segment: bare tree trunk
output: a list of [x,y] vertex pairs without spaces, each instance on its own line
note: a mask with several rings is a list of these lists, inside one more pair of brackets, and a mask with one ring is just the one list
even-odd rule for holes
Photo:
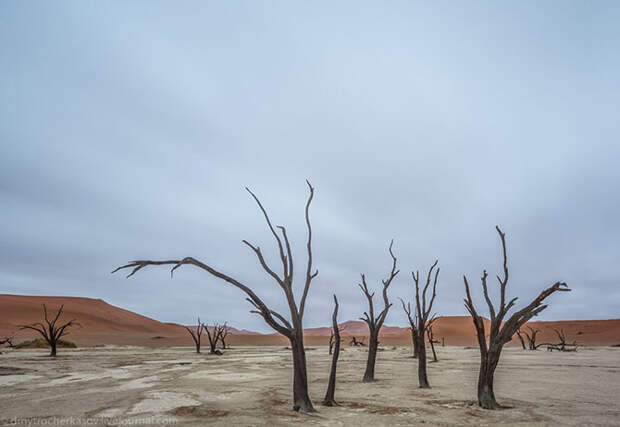
[[371,333],[369,338],[368,351],[368,355],[366,368],[362,382],[370,382],[374,381],[374,376],[376,359],[378,347],[379,342],[376,333]]
[[303,342],[303,335],[299,334],[290,339],[293,358],[293,369],[294,373],[293,384],[293,391],[294,403],[293,407],[295,411],[308,412],[315,412],[310,398],[308,392],[305,350]]
[[481,362],[478,383],[478,388],[477,392],[478,396],[478,402],[479,406],[485,409],[500,409],[503,407],[498,404],[495,398],[493,387],[494,379],[494,373],[498,363],[501,350],[501,348],[487,351],[484,355],[481,351]]
[[339,356],[341,340],[337,320],[338,302],[335,294],[334,296],[335,306],[332,318],[332,331],[334,339],[334,349],[331,366],[327,391],[322,405],[329,406],[333,406],[337,405],[335,398],[336,373],[337,369],[337,363]]
[[412,327],[411,330],[412,339],[413,347],[413,353],[412,357],[414,358],[417,358],[419,353],[417,341],[415,328]]
[[418,359],[418,368],[419,388],[430,388],[430,385],[428,381],[426,368],[427,364],[425,342],[423,335],[417,335]]
[[50,343],[51,350],[50,353],[50,357],[56,357],[57,353],[57,343],[55,342],[51,342],[53,343]]

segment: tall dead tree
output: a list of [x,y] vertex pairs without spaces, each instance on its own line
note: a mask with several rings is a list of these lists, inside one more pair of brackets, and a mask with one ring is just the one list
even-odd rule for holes
[[410,326],[411,335],[412,339],[412,345],[413,349],[412,358],[418,358],[418,346],[416,325],[417,323],[415,317],[417,317],[416,313],[412,318],[411,305],[409,302],[406,305],[405,302],[402,298],[399,298],[401,302],[404,311],[407,315]]
[[251,311],[262,316],[266,323],[276,331],[289,339],[293,358],[293,410],[304,412],[313,412],[314,410],[308,391],[308,385],[305,350],[303,340],[303,319],[306,301],[311,282],[317,275],[318,271],[313,272],[312,259],[312,232],[309,217],[309,208],[314,195],[314,189],[307,180],[309,194],[305,207],[305,220],[308,233],[306,246],[307,250],[307,261],[305,274],[303,278],[303,289],[301,298],[298,307],[293,291],[293,261],[291,248],[285,227],[277,225],[278,234],[261,202],[250,190],[246,188],[258,205],[277,244],[279,255],[283,270],[281,275],[272,269],[266,261],[260,248],[244,240],[243,242],[254,252],[260,264],[267,274],[272,277],[283,292],[289,307],[290,315],[290,321],[279,313],[269,308],[265,303],[252,289],[236,279],[192,257],[161,261],[143,260],[133,261],[116,269],[115,271],[127,268],[133,269],[127,277],[131,276],[144,267],[152,265],[172,265],[171,273],[183,265],[193,265],[222,280],[238,288],[246,294],[248,300],[256,309]]
[[327,391],[324,399],[322,403],[325,406],[333,406],[337,405],[335,398],[336,372],[337,368],[337,362],[339,357],[341,340],[337,321],[337,317],[339,305],[336,295],[334,293],[334,301],[335,305],[332,317],[332,329],[334,337],[334,347]]
[[[428,271],[426,282],[420,296],[419,271],[412,272],[412,276],[416,292],[416,314],[415,321],[417,350],[418,354],[418,376],[420,388],[430,388],[427,373],[427,365],[425,341],[425,337],[428,326],[434,321],[434,317],[429,318],[436,295],[436,287],[440,268],[435,269],[439,261],[435,261]],[[430,298],[427,302],[427,293],[432,283],[433,286]],[[433,281],[433,270],[435,273]]]
[[383,287],[382,296],[383,294],[384,309],[375,317],[373,298],[375,293],[369,291],[364,274],[361,275],[362,282],[359,286],[367,299],[369,307],[368,311],[363,313],[365,317],[359,318],[368,324],[369,331],[368,356],[366,368],[362,382],[370,382],[374,381],[374,374],[376,358],[379,343],[378,339],[378,335],[388,313],[391,304],[388,299],[387,291],[392,281],[399,271],[396,268],[397,259],[394,255],[392,249],[393,241],[391,241],[389,247],[389,253],[392,259],[392,267],[388,278],[382,281]]
[[206,333],[209,342],[210,350],[210,354],[220,355],[224,354],[216,348],[221,336],[223,332],[223,327],[216,323],[210,331],[207,325],[203,324],[203,328]]
[[466,294],[465,305],[472,318],[476,331],[480,350],[481,360],[477,391],[479,406],[486,409],[499,409],[503,407],[497,403],[494,395],[493,386],[494,373],[500,358],[502,348],[525,323],[545,309],[547,305],[542,304],[545,299],[555,292],[560,291],[569,291],[566,283],[557,282],[543,291],[529,305],[511,315],[509,319],[504,321],[505,317],[516,301],[516,297],[506,303],[506,288],[508,281],[508,273],[505,234],[496,226],[502,244],[503,256],[503,277],[497,276],[500,288],[500,302],[497,312],[492,303],[487,290],[487,279],[488,275],[485,269],[481,279],[484,298],[489,308],[491,323],[488,344],[485,334],[483,318],[479,316],[475,308],[466,276],[463,276]]
[[203,330],[203,325],[201,322],[199,317],[198,316],[197,325],[195,329],[192,327],[184,326],[185,328],[191,336],[194,342],[196,350],[196,353],[200,353],[201,347],[201,338]]
[[29,325],[24,325],[20,326],[20,330],[33,330],[40,334],[50,347],[50,357],[56,357],[58,343],[62,337],[68,335],[68,328],[78,325],[74,319],[64,323],[58,321],[64,309],[64,305],[61,305],[55,316],[50,320],[48,316],[47,308],[45,304],[43,304],[44,320],[45,324],[39,322]]
[[222,328],[222,331],[219,338],[221,344],[221,348],[223,349],[227,349],[226,339],[227,337],[230,333],[230,329],[227,325],[227,322],[225,322]]

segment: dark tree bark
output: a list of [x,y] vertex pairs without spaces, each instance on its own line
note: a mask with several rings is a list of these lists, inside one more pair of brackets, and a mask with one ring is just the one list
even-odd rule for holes
[[548,351],[556,350],[566,352],[573,352],[577,351],[578,345],[574,340],[572,344],[566,342],[566,336],[563,330],[561,328],[560,330],[553,328],[554,331],[558,337],[560,343],[554,344],[547,344]]
[[[317,275],[318,271],[313,272],[312,259],[312,231],[309,218],[309,209],[314,193],[314,189],[307,180],[309,195],[305,207],[305,218],[308,234],[306,246],[307,250],[307,261],[305,275],[303,279],[303,290],[298,307],[293,291],[293,261],[291,248],[285,227],[281,226],[274,227],[267,213],[259,199],[249,189],[245,188],[257,203],[265,219],[269,229],[277,245],[282,267],[281,276],[269,266],[260,248],[244,240],[243,243],[252,249],[265,272],[274,279],[283,292],[289,307],[290,315],[290,321],[280,314],[268,307],[258,295],[249,287],[239,281],[192,257],[161,261],[143,260],[133,261],[114,270],[113,272],[123,269],[132,268],[128,278],[144,267],[154,265],[172,265],[171,274],[178,268],[184,265],[193,265],[222,280],[238,288],[247,295],[247,299],[255,308],[252,312],[260,315],[270,327],[290,340],[293,359],[293,410],[304,412],[315,412],[308,393],[305,351],[303,340],[303,317],[305,310],[305,305],[311,282]],[[280,235],[276,231],[276,227],[280,231]]]
[[64,323],[57,323],[65,306],[61,305],[57,313],[52,320],[49,320],[46,305],[43,304],[44,319],[45,325],[41,322],[36,323],[29,325],[23,325],[19,328],[23,330],[27,329],[35,331],[39,333],[50,347],[50,357],[56,357],[57,353],[57,344],[60,339],[68,334],[68,328],[78,325],[74,319]]
[[478,315],[471,297],[468,281],[464,275],[464,281],[466,293],[465,305],[472,318],[477,334],[480,351],[481,359],[478,383],[478,405],[486,409],[499,409],[503,407],[497,403],[494,393],[493,386],[494,373],[500,358],[502,348],[525,323],[545,309],[547,305],[542,304],[545,299],[555,292],[560,291],[569,291],[566,283],[557,282],[543,291],[526,307],[514,313],[507,321],[503,320],[516,301],[516,297],[505,303],[506,286],[508,282],[508,273],[505,234],[496,226],[502,244],[503,256],[503,278],[497,276],[500,287],[500,303],[497,313],[490,299],[487,289],[487,274],[485,270],[481,279],[484,297],[489,309],[491,321],[489,339],[487,344],[483,319]]
[[185,326],[185,328],[191,336],[193,340],[195,345],[196,353],[200,353],[201,347],[201,338],[203,327],[204,327],[200,320],[199,316],[198,318],[197,325],[195,330],[189,327]]
[[369,308],[368,312],[364,312],[364,317],[359,319],[367,323],[369,330],[368,357],[365,371],[362,382],[370,382],[374,381],[374,372],[379,341],[378,338],[381,327],[382,327],[391,305],[388,299],[387,291],[392,281],[399,271],[395,269],[397,260],[392,251],[393,240],[389,246],[389,253],[392,259],[392,266],[388,279],[382,280],[383,288],[383,297],[384,307],[382,311],[375,317],[373,300],[374,294],[369,292],[364,274],[361,275],[362,283],[359,285],[368,301]]
[[336,296],[334,293],[334,301],[335,305],[332,317],[332,331],[334,338],[334,348],[327,391],[323,403],[324,406],[333,406],[337,405],[335,398],[336,372],[337,368],[337,362],[339,357],[341,341],[339,327],[337,321],[338,307],[339,309],[338,301]]

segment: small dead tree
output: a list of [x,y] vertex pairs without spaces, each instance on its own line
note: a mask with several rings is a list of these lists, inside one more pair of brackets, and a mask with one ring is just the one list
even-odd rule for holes
[[477,391],[479,406],[486,409],[499,409],[503,407],[497,403],[494,395],[493,386],[494,373],[500,358],[502,348],[525,323],[545,309],[547,305],[542,304],[545,299],[555,292],[560,291],[569,291],[566,283],[557,282],[540,293],[529,305],[514,313],[507,321],[503,320],[516,301],[516,297],[506,303],[506,288],[508,281],[508,273],[505,234],[496,226],[502,244],[503,256],[503,278],[497,276],[500,287],[500,304],[497,312],[492,303],[487,291],[487,279],[488,275],[485,269],[481,279],[484,297],[488,306],[491,320],[490,332],[488,343],[485,334],[485,329],[482,317],[478,315],[471,296],[468,282],[466,276],[463,276],[466,294],[465,305],[472,318],[476,331],[480,350],[481,360]]
[[[257,203],[277,244],[280,259],[282,266],[282,276],[273,270],[266,261],[260,247],[253,245],[247,241],[243,241],[255,254],[260,264],[267,274],[272,277],[283,292],[290,310],[290,321],[279,313],[269,308],[265,303],[252,289],[241,282],[192,257],[188,257],[165,261],[142,260],[133,261],[114,270],[113,273],[122,269],[131,268],[131,272],[127,277],[131,276],[146,266],[157,265],[172,265],[171,274],[178,268],[184,265],[191,265],[195,266],[243,291],[247,296],[246,300],[250,302],[255,308],[252,312],[260,315],[270,327],[290,340],[293,359],[293,410],[304,412],[315,412],[308,391],[308,385],[305,350],[303,340],[303,318],[305,310],[305,305],[311,282],[318,274],[318,270],[313,272],[312,258],[312,231],[309,218],[309,208],[314,195],[314,189],[307,180],[309,194],[305,207],[305,220],[308,232],[307,243],[307,261],[305,274],[303,278],[303,290],[298,307],[293,291],[293,261],[291,248],[285,227],[281,226],[274,227],[267,213],[259,199],[249,189],[245,188]],[[276,227],[280,231],[280,235],[276,231]]]
[[526,336],[528,342],[528,346],[529,350],[536,350],[541,346],[545,344],[545,343],[536,344],[537,335],[540,331],[539,329],[535,329],[531,327],[526,327],[528,328],[530,332],[524,331],[524,333]]
[[225,322],[222,328],[222,332],[220,335],[219,339],[221,343],[221,348],[225,350],[225,349],[229,348],[226,343],[226,339],[230,332],[230,328],[227,326],[227,322]]
[[204,325],[201,322],[199,316],[197,320],[197,325],[195,329],[192,327],[184,326],[185,328],[191,336],[194,342],[196,350],[196,353],[200,353],[201,347],[201,338],[203,330]]
[[9,348],[14,348],[14,346],[13,342],[14,336],[10,335],[12,336],[7,336],[1,339],[0,340],[0,345],[2,345],[7,344]]
[[223,327],[216,323],[210,331],[208,326],[203,324],[203,328],[206,333],[209,342],[210,350],[210,354],[214,354],[219,356],[223,354],[221,351],[216,348],[217,344],[220,340],[220,338],[223,332]]
[[563,329],[557,330],[559,329],[552,328],[558,337],[560,343],[554,344],[548,344],[548,351],[556,350],[566,352],[576,352],[578,347],[577,341],[573,341],[573,343],[566,343],[566,336]]
[[411,308],[411,304],[408,302],[406,305],[405,302],[402,298],[399,298],[401,302],[404,311],[407,315],[410,326],[411,335],[412,339],[412,345],[413,349],[412,358],[418,358],[418,350],[417,331],[416,326],[417,322],[415,318],[417,315],[416,313],[412,318]]
[[340,343],[341,341],[339,327],[337,321],[337,317],[339,305],[336,295],[334,293],[334,301],[335,305],[332,317],[332,329],[334,337],[334,348],[327,391],[324,399],[322,403],[325,406],[333,406],[337,405],[335,398],[336,372],[337,368],[337,363],[340,351]]
[[357,340],[355,336],[352,336],[352,338],[350,342],[350,346],[366,346],[366,344],[364,342],[365,337],[362,337],[360,341]]
[[50,357],[56,357],[58,343],[62,337],[68,335],[68,328],[78,325],[74,319],[64,323],[58,321],[64,309],[64,305],[61,305],[55,316],[50,320],[48,316],[47,308],[45,304],[43,304],[44,320],[45,324],[39,322],[29,325],[24,325],[20,326],[20,330],[33,330],[40,334],[50,347]]
[[[434,317],[429,317],[436,297],[436,286],[440,269],[436,268],[439,260],[436,260],[430,268],[427,275],[427,279],[420,296],[419,275],[419,271],[412,272],[412,276],[416,291],[416,336],[418,355],[418,376],[420,388],[430,388],[427,373],[427,366],[425,340],[425,336],[427,328],[434,321]],[[432,282],[432,294],[427,302],[427,292],[429,289]],[[433,281],[433,271],[435,272]]]
[[433,328],[433,323],[436,319],[437,318],[433,318],[429,323],[427,327],[427,335],[429,344],[430,344],[433,355],[433,361],[431,362],[438,362],[437,356],[435,351],[434,344],[440,343],[440,341],[434,339],[433,331],[432,326]]
[[383,287],[382,296],[383,294],[384,309],[375,317],[373,298],[375,293],[369,291],[364,274],[361,275],[362,282],[359,286],[367,299],[369,308],[368,311],[363,313],[365,317],[359,318],[368,324],[369,331],[368,356],[366,368],[362,382],[370,382],[374,381],[374,374],[376,358],[379,343],[378,339],[378,335],[388,313],[391,304],[388,299],[387,291],[392,281],[399,271],[396,268],[397,259],[394,255],[392,249],[393,241],[391,241],[389,247],[389,253],[392,259],[392,267],[388,278],[382,281]]

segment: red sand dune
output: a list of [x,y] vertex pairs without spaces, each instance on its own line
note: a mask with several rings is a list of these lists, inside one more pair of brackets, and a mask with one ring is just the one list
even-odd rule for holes
[[[42,304],[46,303],[49,311],[55,313],[60,305],[64,303],[65,309],[61,319],[75,319],[82,327],[72,329],[68,339],[82,346],[110,344],[152,346],[150,347],[192,345],[191,338],[181,325],[161,322],[108,304],[104,301],[89,298],[7,295],[0,295],[0,336],[15,334],[15,342],[33,338],[35,334],[31,331],[19,331],[19,325],[42,321]],[[595,345],[605,345],[620,344],[620,319],[608,320],[543,322],[532,322],[527,325],[540,329],[538,342],[556,341],[553,328],[563,329],[569,341],[577,340],[580,344]],[[433,329],[436,340],[444,339],[447,345],[476,345],[475,333],[470,316],[448,316],[437,319]],[[230,345],[287,345],[287,339],[277,334],[264,334],[232,328],[229,338]],[[386,326],[382,328],[380,340],[383,345],[410,345],[410,333],[407,327]],[[305,332],[307,345],[327,345],[330,333],[330,327],[309,328]],[[361,321],[349,321],[341,323],[344,328],[342,334],[347,343],[349,337],[355,336],[359,338],[367,336],[367,325]],[[519,345],[516,338],[511,344]]]

